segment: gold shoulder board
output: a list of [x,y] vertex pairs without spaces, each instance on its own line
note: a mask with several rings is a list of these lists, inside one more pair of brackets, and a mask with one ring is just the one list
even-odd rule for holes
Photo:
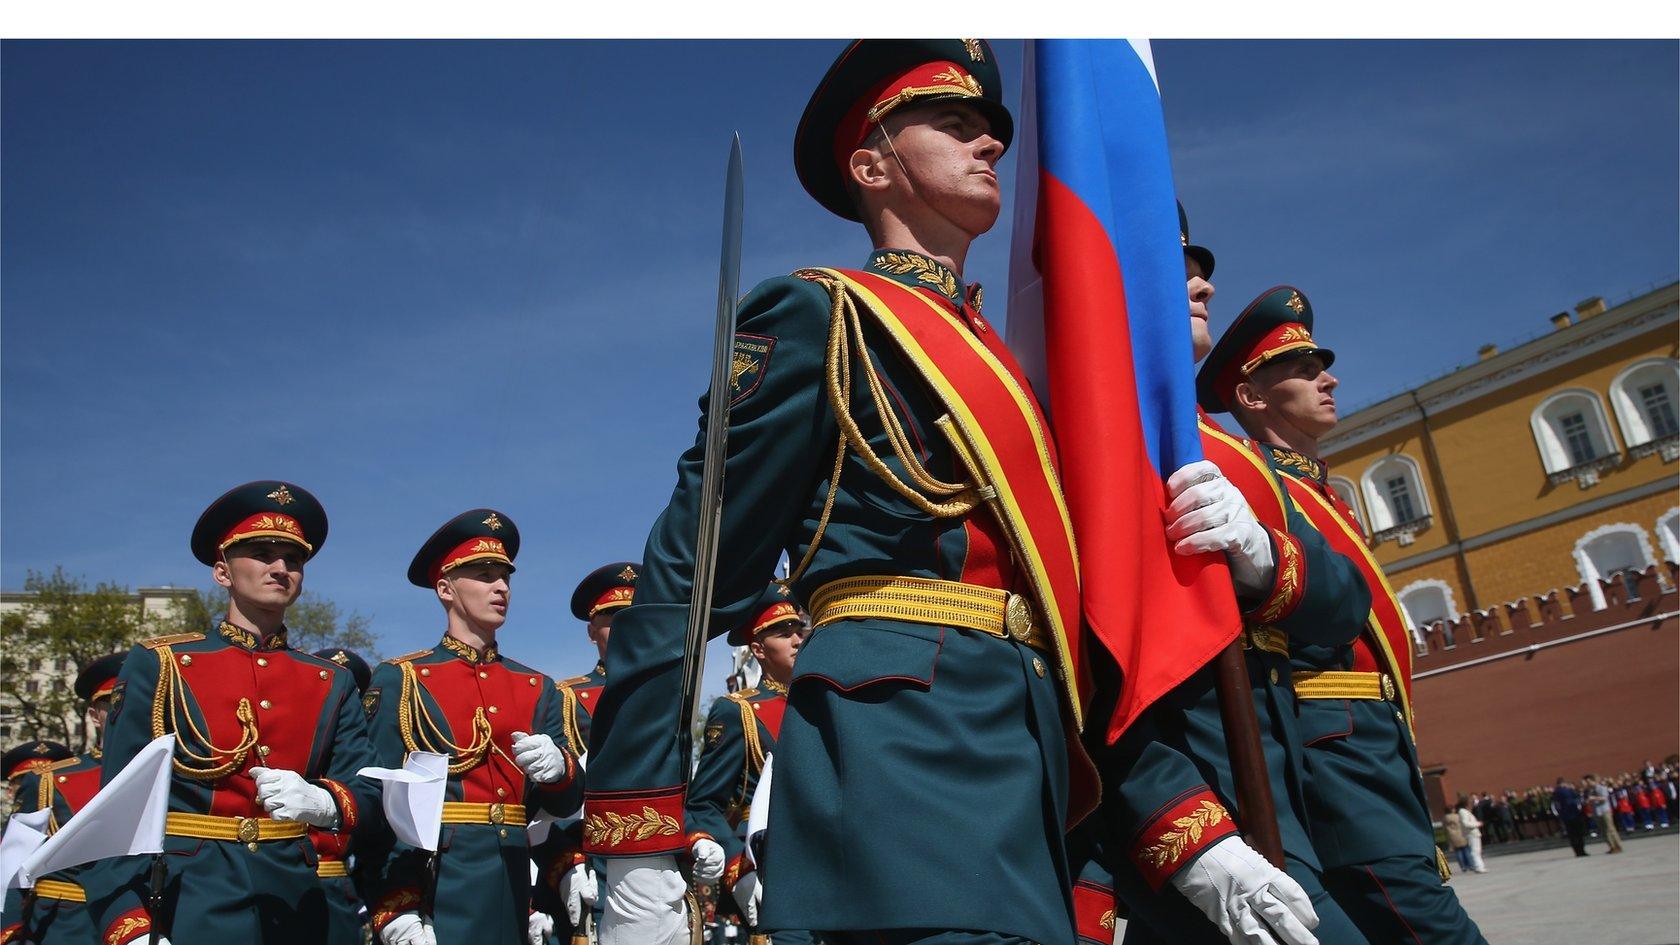
[[747,700],[758,693],[757,687],[750,687],[738,691],[726,694],[725,698],[742,704],[746,704]]
[[562,688],[574,687],[590,681],[590,676],[586,674],[568,678],[561,680],[557,680],[555,684],[557,689]]
[[428,648],[401,655],[384,660],[385,663],[398,664],[411,661],[422,656],[430,654],[433,650]]
[[140,641],[141,645],[148,649],[156,649],[160,647],[184,643],[201,641],[205,639],[205,634],[197,632],[182,633],[160,636]]
[[64,759],[51,763],[46,770],[57,770],[75,765],[82,760],[79,756],[74,756],[70,758]]

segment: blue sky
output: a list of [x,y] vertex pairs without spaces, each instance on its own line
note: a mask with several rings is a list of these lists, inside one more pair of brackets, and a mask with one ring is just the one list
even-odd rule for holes
[[[557,676],[583,672],[594,658],[565,600],[593,565],[640,555],[647,528],[670,494],[676,455],[692,440],[710,341],[722,175],[731,131],[742,133],[748,177],[743,285],[802,266],[857,263],[869,249],[860,229],[828,216],[799,190],[788,155],[804,99],[842,44],[822,42],[6,43],[0,61],[0,587],[18,588],[31,567],[138,585],[205,585],[186,538],[202,506],[230,485],[260,477],[291,478],[322,497],[333,535],[309,569],[306,586],[372,618],[387,655],[430,644],[443,626],[436,600],[403,580],[410,554],[449,515],[482,504],[507,511],[525,538],[505,649]],[[1313,298],[1321,340],[1337,349],[1344,407],[1356,407],[1472,359],[1483,341],[1509,342],[1546,329],[1546,317],[1596,293],[1613,301],[1676,275],[1680,167],[1676,43],[1306,42],[1157,42],[1155,48],[1178,184],[1197,240],[1217,252],[1216,330],[1263,288],[1289,281]],[[972,253],[968,274],[1004,299],[1009,213]],[[1010,102],[1019,94],[1020,45],[997,44]]]

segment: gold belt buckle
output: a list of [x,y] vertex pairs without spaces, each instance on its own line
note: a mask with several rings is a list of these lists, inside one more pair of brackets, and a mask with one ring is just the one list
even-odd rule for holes
[[505,805],[500,802],[496,802],[489,805],[488,819],[491,824],[500,825],[505,823]]
[[1380,677],[1381,690],[1384,700],[1391,701],[1395,698],[1396,692],[1396,686],[1392,677],[1388,673],[1383,673]]
[[237,827],[237,838],[240,843],[255,843],[260,837],[260,828],[258,822],[255,818],[239,817]]
[[1029,639],[1032,627],[1032,616],[1031,607],[1026,598],[1019,594],[1010,593],[1006,600],[1004,624],[1006,631],[1012,639],[1024,643]]

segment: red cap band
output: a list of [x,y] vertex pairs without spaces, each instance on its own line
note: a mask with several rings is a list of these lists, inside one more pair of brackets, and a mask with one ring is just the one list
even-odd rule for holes
[[980,98],[984,93],[977,79],[955,62],[936,61],[919,65],[901,74],[885,79],[873,87],[854,104],[837,126],[834,145],[836,164],[844,170],[852,153],[864,143],[873,127],[884,117],[898,107],[919,98],[936,95]]
[[302,529],[297,520],[283,513],[273,512],[260,512],[252,515],[241,521],[226,533],[217,548],[224,551],[236,542],[260,538],[268,538],[293,542],[310,551],[314,549],[306,539]]
[[753,626],[752,632],[754,636],[763,631],[783,622],[800,620],[799,610],[791,603],[786,601],[778,601],[760,613]]
[[601,611],[626,607],[633,603],[634,587],[626,585],[611,588],[598,598],[589,608],[588,613],[591,618]]
[[476,537],[467,540],[442,557],[432,568],[431,579],[435,582],[445,573],[457,567],[476,561],[492,561],[512,566],[512,561],[507,555],[504,545],[500,539],[486,537]]

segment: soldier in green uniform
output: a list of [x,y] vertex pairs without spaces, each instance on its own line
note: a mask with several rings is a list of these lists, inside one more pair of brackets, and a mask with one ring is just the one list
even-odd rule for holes
[[[317,853],[317,873],[326,898],[329,916],[325,945],[362,945],[365,926],[364,898],[352,873],[350,863],[353,840],[351,834],[310,828],[310,839]],[[358,698],[367,690],[372,670],[361,656],[343,647],[331,647],[314,652],[315,657],[328,660],[348,670],[354,679]]]
[[[16,789],[12,814],[51,810],[45,833],[54,834],[99,788],[100,749],[98,740],[123,653],[94,660],[82,669],[75,682],[76,695],[88,703],[87,714],[97,733],[90,751],[71,756],[66,747],[49,742],[31,742],[7,752],[0,768]],[[76,880],[80,867],[59,871],[37,880],[29,892],[16,887],[5,889],[4,927],[0,927],[0,945],[26,942],[41,945],[67,945],[92,941],[98,936],[86,907],[86,893]]]
[[145,899],[150,858],[120,857],[90,866],[82,876],[104,945],[122,945],[147,938],[154,929],[186,944],[221,939],[250,943],[309,943],[324,937],[328,917],[308,828],[351,832],[381,823],[378,785],[355,774],[372,760],[364,718],[351,674],[336,664],[290,648],[284,616],[302,590],[304,563],[320,550],[327,536],[327,517],[313,495],[295,484],[269,480],[239,485],[209,505],[192,531],[191,549],[228,594],[228,612],[205,633],[182,633],[143,641],[128,654],[115,687],[105,735],[102,783],[108,783],[154,738],[172,734],[176,747],[164,846],[168,875],[159,913],[149,912]]
[[[1297,639],[1335,646],[1351,639],[1350,623],[1369,608],[1369,595],[1351,560],[1334,549],[1301,513],[1283,501],[1281,489],[1264,465],[1204,416],[1201,425],[1206,461],[1185,467],[1168,479],[1170,536],[1180,553],[1225,552],[1244,619],[1245,657],[1288,875],[1283,875],[1235,834],[1242,818],[1211,663],[1153,705],[1104,755],[1106,837],[1124,839],[1105,851],[1128,912],[1127,941],[1284,942],[1364,943],[1364,937],[1327,892],[1309,831],[1305,795],[1304,753],[1296,724],[1287,643]],[[1193,352],[1199,360],[1213,346],[1206,324],[1211,252],[1190,252],[1187,221],[1181,214]]]
[[[763,888],[746,854],[745,843],[740,832],[767,756],[774,749],[786,708],[787,694],[799,649],[806,635],[805,619],[785,586],[773,583],[747,623],[731,631],[727,641],[734,646],[747,646],[763,672],[758,685],[730,693],[713,703],[705,725],[702,753],[689,784],[685,808],[689,845],[693,857],[695,878],[706,883],[721,883],[719,911],[740,915],[749,929],[757,929]],[[810,934],[802,931],[778,931],[773,945],[809,945]],[[721,897],[727,891],[738,908],[731,908]]]
[[[616,562],[594,569],[577,585],[570,599],[571,614],[586,625],[587,637],[597,650],[598,660],[590,672],[558,682],[568,740],[582,752],[587,751],[591,717],[607,678],[606,653],[614,616],[632,602],[639,565],[633,562]],[[551,930],[561,937],[588,937],[584,917],[587,910],[591,924],[599,923],[601,862],[583,853],[582,819],[561,830],[551,830],[548,837],[531,849],[539,873],[533,895],[533,908],[552,917],[550,923],[534,919],[532,927],[546,934]]]
[[[1061,831],[1095,801],[1095,777],[1074,736],[1081,719],[1077,564],[1047,427],[1024,376],[982,310],[981,290],[962,278],[971,241],[991,228],[1002,206],[996,167],[1014,133],[994,52],[981,40],[866,40],[849,43],[815,89],[795,135],[795,167],[807,191],[830,212],[862,224],[875,248],[856,270],[814,269],[760,283],[742,301],[732,357],[726,471],[711,625],[727,629],[744,621],[782,553],[794,564],[787,583],[810,606],[814,629],[801,650],[777,747],[763,874],[763,929],[811,929],[828,941],[1064,944],[1072,940],[1072,902]],[[634,604],[615,619],[607,685],[595,715],[584,835],[589,851],[609,857],[603,945],[654,945],[684,935],[685,759],[678,757],[676,730],[704,447],[702,438],[680,459],[675,494],[650,533]]]
[[1306,797],[1314,844],[1329,892],[1372,942],[1481,943],[1485,941],[1448,886],[1435,842],[1410,724],[1410,640],[1401,608],[1367,545],[1356,515],[1327,484],[1328,469],[1318,457],[1318,443],[1337,423],[1333,353],[1312,340],[1313,312],[1305,294],[1286,285],[1265,293],[1225,332],[1202,368],[1198,387],[1203,406],[1214,412],[1229,410],[1250,438],[1243,444],[1263,458],[1290,498],[1336,548],[1356,564],[1371,601],[1370,611],[1357,617],[1351,641],[1335,645],[1291,639],[1290,654],[1307,770]]
[[396,768],[410,751],[435,752],[449,757],[449,776],[435,867],[435,889],[428,900],[428,854],[398,841],[368,855],[379,859],[372,923],[385,945],[435,945],[437,941],[521,945],[527,938],[531,885],[526,811],[534,808],[558,817],[572,813],[582,797],[578,759],[564,732],[559,694],[551,678],[502,655],[496,638],[506,619],[520,533],[510,518],[495,510],[481,507],[458,515],[438,529],[421,547],[408,568],[409,582],[435,593],[446,613],[446,630],[439,645],[384,661],[375,671],[365,698],[378,765]]

